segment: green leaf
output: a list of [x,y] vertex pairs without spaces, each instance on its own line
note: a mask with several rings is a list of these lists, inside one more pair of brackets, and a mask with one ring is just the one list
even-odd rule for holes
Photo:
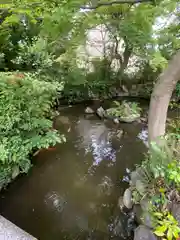
[[156,231],[159,232],[163,232],[163,233],[167,230],[167,226],[165,225],[161,226],[160,226],[156,228]]
[[163,237],[165,235],[164,232],[159,231],[161,232],[158,231],[154,231],[154,234],[160,237]]
[[172,240],[173,236],[172,228],[171,230],[170,228],[167,232],[167,238],[168,240]]

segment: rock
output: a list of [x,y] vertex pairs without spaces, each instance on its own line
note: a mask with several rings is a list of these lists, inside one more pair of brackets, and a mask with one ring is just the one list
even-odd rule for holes
[[115,124],[119,124],[119,119],[118,118],[114,118],[113,121]]
[[129,188],[125,190],[123,197],[123,203],[126,208],[131,209],[133,205],[132,197],[132,193],[130,189]]
[[88,114],[93,114],[94,112],[94,110],[92,108],[88,107],[85,109],[85,113]]
[[97,115],[101,118],[105,117],[105,111],[102,106],[100,107],[96,110]]
[[118,139],[122,139],[121,138],[123,135],[123,130],[118,130],[116,135]]
[[153,228],[151,217],[149,213],[147,212],[149,211],[144,211],[143,213],[142,206],[141,208],[140,204],[137,204],[133,206],[133,210],[135,214],[135,219],[138,224],[142,224],[150,228]]
[[146,197],[145,199],[144,199],[140,201],[140,205],[142,210],[142,214],[141,214],[140,218],[143,218],[141,219],[143,224],[150,228],[153,228],[153,224],[151,216],[149,213],[150,202],[149,201]]
[[130,175],[131,181],[130,182],[131,186],[135,187],[136,185],[136,181],[138,180],[142,180],[143,179],[143,175],[144,175],[143,171],[140,167],[138,168],[134,171],[132,171]]
[[142,195],[144,195],[146,191],[146,187],[144,183],[139,179],[136,180],[136,185],[135,186],[137,191]]
[[12,172],[12,179],[14,179],[19,175],[20,171],[18,166],[14,166]]
[[141,200],[140,203],[141,207],[143,210],[144,211],[148,211],[149,207],[150,207],[150,203],[148,198],[145,198]]
[[157,240],[157,238],[149,228],[143,225],[140,225],[139,227],[135,229],[134,238],[134,240]]
[[173,202],[172,209],[171,210],[172,214],[177,221],[180,228],[180,204],[174,203]]

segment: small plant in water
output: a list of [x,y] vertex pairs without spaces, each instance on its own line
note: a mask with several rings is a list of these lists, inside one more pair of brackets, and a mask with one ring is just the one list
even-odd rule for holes
[[110,108],[107,110],[107,114],[110,115],[117,117],[126,117],[140,115],[141,109],[138,104],[138,103],[133,102],[129,102],[123,101],[121,105],[119,102],[115,101],[113,102],[115,106],[111,108]]

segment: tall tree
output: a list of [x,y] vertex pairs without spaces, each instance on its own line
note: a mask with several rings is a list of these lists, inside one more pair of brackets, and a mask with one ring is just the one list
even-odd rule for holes
[[170,62],[169,63],[167,68],[163,71],[155,85],[154,88],[153,92],[151,96],[151,99],[149,111],[148,127],[149,135],[149,142],[154,141],[158,141],[157,137],[163,136],[165,133],[166,126],[167,112],[170,100],[172,93],[175,88],[177,83],[180,79],[180,49],[174,56]]

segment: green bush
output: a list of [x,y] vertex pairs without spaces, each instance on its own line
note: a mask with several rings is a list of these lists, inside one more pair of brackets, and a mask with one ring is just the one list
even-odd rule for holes
[[59,135],[57,131],[52,129],[52,122],[49,118],[52,103],[55,99],[59,85],[55,83],[52,84],[44,81],[40,81],[36,79],[33,79],[31,75],[15,74],[10,74],[0,73],[0,85],[1,89],[0,100],[0,187],[6,184],[20,172],[27,172],[31,165],[30,158],[30,154],[39,149],[46,148],[64,140],[64,137]]

